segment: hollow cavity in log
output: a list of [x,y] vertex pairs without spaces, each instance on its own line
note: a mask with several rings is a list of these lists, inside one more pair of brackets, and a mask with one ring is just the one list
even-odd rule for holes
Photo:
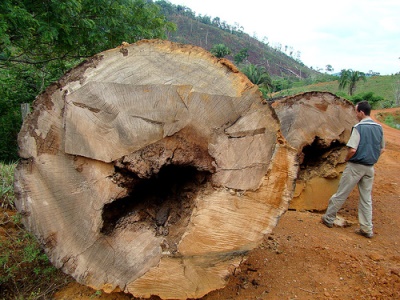
[[345,145],[337,140],[333,140],[330,144],[326,144],[326,141],[317,136],[316,136],[312,143],[303,147],[302,152],[300,156],[300,169],[314,168],[319,166],[325,161],[329,158],[332,153],[335,153],[341,149]]
[[[199,191],[206,186],[210,177],[210,173],[206,171],[199,171],[193,166],[167,165],[162,167],[158,173],[147,179],[140,179],[135,174],[116,168],[116,172],[122,174],[121,181],[130,192],[127,196],[104,205],[102,213],[103,225],[100,232],[105,235],[112,235],[117,231],[125,230],[138,231],[144,228],[153,231],[155,236],[166,236],[166,241],[162,246],[170,251],[175,252],[177,243],[184,232],[183,230],[188,224],[195,204],[193,200]],[[127,182],[130,182],[131,186],[126,186]]]

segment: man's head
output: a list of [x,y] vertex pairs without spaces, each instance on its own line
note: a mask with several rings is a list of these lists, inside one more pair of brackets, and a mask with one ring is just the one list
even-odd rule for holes
[[362,101],[356,104],[356,114],[358,119],[361,120],[367,116],[370,116],[371,108],[370,104],[366,101]]

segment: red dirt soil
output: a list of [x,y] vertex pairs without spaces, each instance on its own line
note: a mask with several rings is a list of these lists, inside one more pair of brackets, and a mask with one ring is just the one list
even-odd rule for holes
[[[283,215],[273,233],[265,237],[264,242],[250,253],[249,258],[231,278],[225,288],[210,293],[201,299],[205,300],[226,299],[400,299],[400,162],[400,131],[383,124],[386,143],[386,150],[375,167],[376,173],[373,193],[374,205],[374,239],[368,239],[355,234],[356,225],[344,228],[327,228],[319,222],[323,212],[310,212],[288,211]],[[135,299],[130,295],[122,293],[110,294],[100,293],[77,283],[71,283],[54,295],[54,299],[75,299],[82,300],[97,299],[116,300]],[[357,225],[358,192],[355,188],[338,215]],[[400,107],[383,111],[399,111]],[[372,117],[376,118],[378,111],[373,111]],[[157,296],[150,299],[159,299]]]

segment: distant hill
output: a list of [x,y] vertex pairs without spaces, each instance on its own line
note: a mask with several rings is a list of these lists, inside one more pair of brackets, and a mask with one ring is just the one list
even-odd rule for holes
[[[357,84],[356,93],[361,94],[373,93],[375,96],[382,97],[383,100],[375,104],[374,108],[378,109],[392,107],[398,107],[400,103],[400,74],[395,75],[379,76],[370,76],[365,82],[360,80]],[[341,90],[339,88],[339,83],[337,79],[333,81],[325,82],[320,82],[287,89],[278,92],[271,95],[275,98],[298,94],[299,93],[314,91],[323,91],[330,92],[347,99],[352,99],[347,93],[347,89]]]
[[197,45],[209,51],[216,44],[225,44],[233,53],[225,58],[234,61],[233,56],[243,49],[247,49],[249,63],[264,66],[271,76],[276,76],[286,78],[296,77],[300,79],[307,78],[320,73],[305,66],[300,60],[293,57],[294,53],[287,54],[278,49],[273,48],[266,44],[252,37],[246,33],[237,25],[229,25],[222,21],[217,17],[211,19],[211,17],[198,15],[189,8],[171,3],[165,0],[153,2],[160,6],[167,19],[177,25],[177,32],[168,32],[168,39],[174,42]]

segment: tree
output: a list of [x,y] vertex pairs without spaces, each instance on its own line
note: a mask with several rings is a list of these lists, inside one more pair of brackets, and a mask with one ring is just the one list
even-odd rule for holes
[[344,89],[347,85],[348,87],[348,92],[350,96],[352,96],[356,90],[356,86],[357,82],[361,80],[366,81],[366,77],[364,73],[359,71],[354,71],[351,69],[343,69],[340,76],[339,83],[339,89]]
[[106,0],[95,1],[91,0],[85,1],[74,0],[70,1],[45,1],[39,5],[35,2],[27,1],[17,1],[19,5],[11,5],[13,1],[7,0],[2,3],[2,19],[1,34],[2,38],[1,45],[1,61],[37,64],[41,64],[58,59],[66,59],[87,57],[106,49],[115,47],[123,42],[133,42],[145,38],[158,38],[165,37],[165,30],[173,27],[160,12],[160,8],[143,0],[119,0],[110,2]]
[[213,45],[210,51],[213,55],[219,58],[222,58],[227,55],[231,54],[231,51],[226,45],[222,44],[216,44],[214,45]]
[[334,71],[334,67],[333,69],[332,65],[328,64],[327,66],[326,64],[325,70],[328,72],[333,72]]
[[202,23],[205,24],[210,25],[212,24],[211,17],[207,15],[200,15],[196,18]]
[[242,48],[244,49],[241,49],[238,53],[234,55],[234,61],[236,64],[240,64],[241,63],[247,59],[249,55],[248,53],[248,49],[246,48]]
[[271,78],[269,74],[263,66],[259,66],[251,64],[247,64],[246,66],[241,69],[241,70],[249,79],[252,83],[258,85],[263,88],[266,88],[270,90],[274,87],[273,86]]
[[369,102],[372,108],[375,108],[377,104],[378,103],[385,99],[381,96],[376,95],[375,96],[373,92],[367,92],[365,93],[357,94],[351,97],[350,100],[352,102],[355,104],[363,100],[365,100]]
[[215,17],[212,21],[213,25],[217,26],[215,27],[220,27],[221,25],[221,21],[219,17]]
[[395,106],[399,106],[400,104],[400,80],[398,80],[394,83],[393,88],[394,86],[394,92]]

